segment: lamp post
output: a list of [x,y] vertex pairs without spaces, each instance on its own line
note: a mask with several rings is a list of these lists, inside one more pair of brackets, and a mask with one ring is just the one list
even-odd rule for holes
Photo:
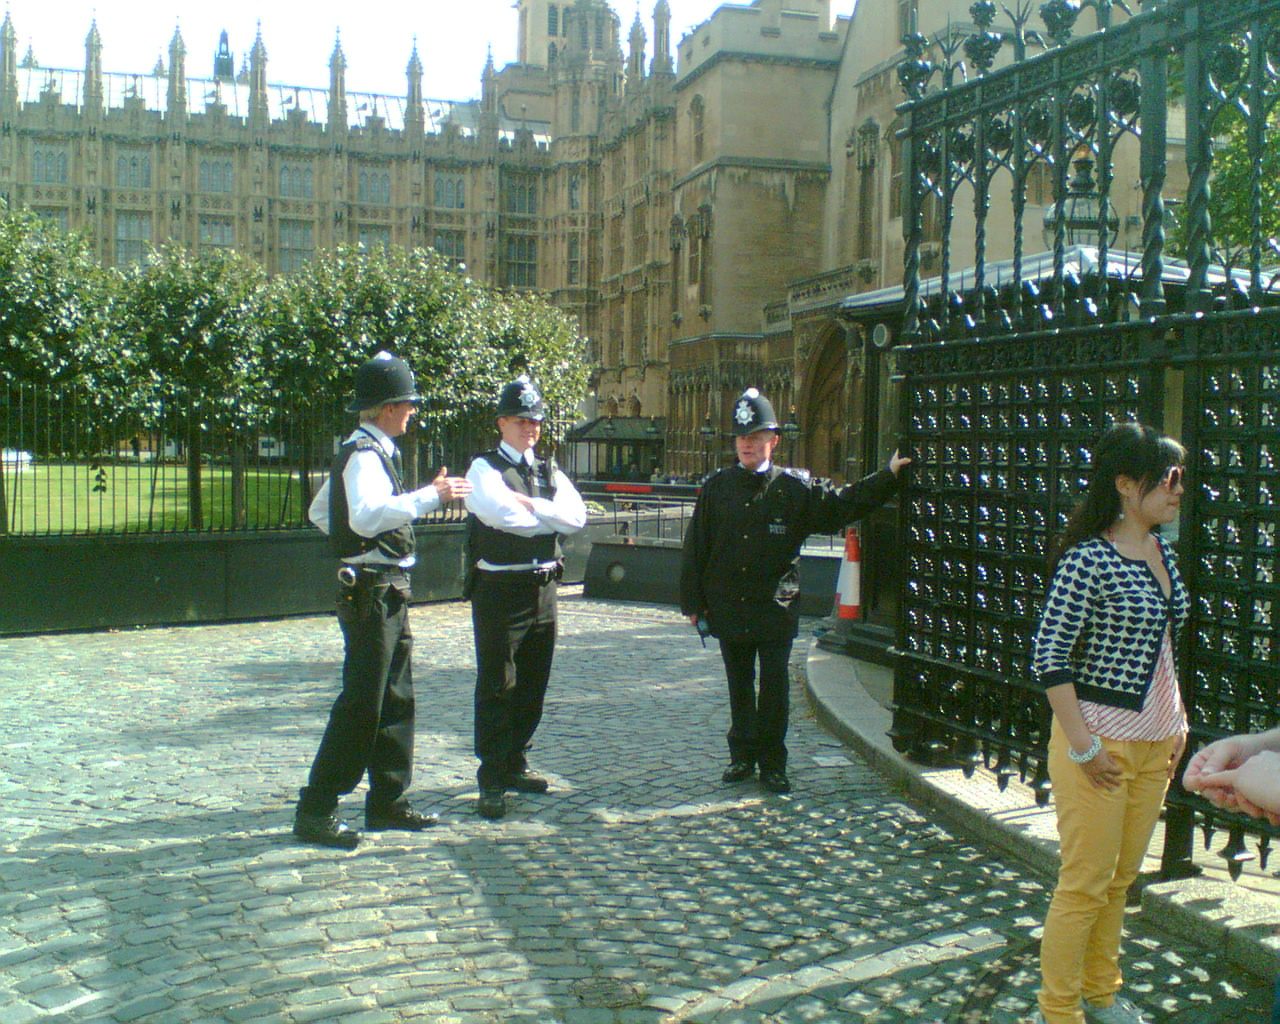
[[1085,158],[1074,161],[1076,176],[1067,185],[1067,193],[1062,202],[1060,212],[1058,203],[1050,204],[1043,218],[1043,236],[1047,251],[1053,251],[1056,246],[1058,221],[1061,217],[1064,246],[1087,245],[1104,245],[1109,248],[1118,236],[1119,219],[1114,207],[1108,202],[1104,213],[1101,200],[1092,177],[1093,160]]
[[605,464],[604,471],[602,475],[604,479],[609,479],[612,473],[611,452],[611,446],[610,442],[615,432],[615,428],[611,414],[601,426],[601,431],[605,436],[605,455],[604,460]]
[[710,451],[715,435],[715,430],[712,424],[710,411],[708,411],[703,425],[699,430],[703,443],[703,478],[709,473]]
[[794,446],[800,432],[800,427],[796,419],[796,411],[794,405],[790,408],[788,421],[781,426],[781,432],[788,444],[787,457],[789,465],[794,463]]
[[[650,416],[649,421],[644,430],[646,439],[652,447],[651,458],[652,466],[649,471],[651,478],[654,471],[661,468],[661,461],[659,457],[659,446],[660,430],[656,422],[656,416]],[[644,472],[643,465],[640,471]]]

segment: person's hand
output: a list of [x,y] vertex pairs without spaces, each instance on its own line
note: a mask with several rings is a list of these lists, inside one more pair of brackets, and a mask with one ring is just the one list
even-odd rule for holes
[[1196,753],[1190,761],[1183,775],[1183,785],[1188,791],[1201,793],[1212,802],[1216,802],[1207,790],[1211,788],[1222,788],[1209,781],[1212,777],[1228,770],[1236,768],[1248,760],[1251,752],[1244,736],[1233,736],[1213,742]]
[[1104,790],[1113,790],[1121,785],[1122,777],[1121,768],[1112,760],[1105,747],[1089,761],[1077,765],[1085,774],[1093,787]]
[[1264,818],[1274,824],[1280,823],[1280,752],[1263,750],[1247,758],[1239,767],[1225,770],[1206,777],[1204,795],[1209,799],[1211,794],[1220,795],[1222,802],[1214,801],[1215,805],[1254,817]]
[[472,492],[472,484],[464,478],[447,476],[447,467],[443,465],[432,483],[442,504],[463,497]]
[[901,456],[896,449],[889,462],[889,470],[896,476],[900,473],[901,469],[911,464],[913,460],[909,457]]

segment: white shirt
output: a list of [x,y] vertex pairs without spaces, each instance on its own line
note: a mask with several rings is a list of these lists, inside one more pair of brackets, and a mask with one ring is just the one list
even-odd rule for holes
[[[377,453],[367,450],[357,450],[346,463],[342,477],[347,498],[349,526],[358,535],[369,537],[404,526],[440,507],[441,502],[436,488],[429,484],[414,491],[395,494],[392,481]],[[327,536],[330,524],[330,477],[325,480],[308,509],[308,519]],[[390,459],[398,451],[393,440],[376,425],[363,424],[347,438],[348,443],[363,434],[373,438]],[[393,564],[376,549],[365,554],[352,556],[343,560],[352,563]],[[394,563],[406,568],[414,564],[415,557],[409,556]]]
[[[472,462],[466,476],[473,489],[465,498],[467,508],[485,525],[523,537],[543,536],[553,533],[570,534],[582,529],[586,524],[587,516],[584,502],[569,478],[559,470],[555,470],[552,480],[555,490],[555,498],[533,497],[531,510],[516,499],[516,493],[504,482],[500,471],[480,457]],[[514,463],[532,465],[534,458],[532,449],[521,454],[504,440],[498,445],[502,453]],[[529,566],[500,567],[506,569],[523,569],[542,564],[531,562]],[[477,565],[484,569],[497,569],[481,560]]]

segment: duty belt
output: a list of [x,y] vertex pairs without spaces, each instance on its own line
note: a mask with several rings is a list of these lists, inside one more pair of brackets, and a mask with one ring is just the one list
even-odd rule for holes
[[344,587],[354,587],[361,584],[368,585],[391,584],[395,581],[408,581],[408,570],[403,567],[395,565],[359,565],[343,564],[337,571],[338,580]]
[[495,581],[527,581],[531,580],[540,586],[544,586],[552,582],[560,580],[563,575],[563,567],[560,563],[549,567],[537,567],[528,569],[510,570],[479,570],[486,578]]

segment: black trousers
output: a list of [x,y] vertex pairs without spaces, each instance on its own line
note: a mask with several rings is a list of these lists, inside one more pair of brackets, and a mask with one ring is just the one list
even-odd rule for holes
[[334,810],[341,795],[352,792],[367,771],[369,786],[366,809],[387,812],[408,806],[403,794],[411,782],[413,753],[415,708],[411,667],[412,637],[408,621],[407,592],[385,584],[372,585],[362,577],[357,586],[340,588],[336,615],[343,633],[345,649],[341,691],[335,703],[299,803],[302,812],[326,814]]
[[530,573],[479,572],[471,596],[477,671],[474,701],[474,751],[480,762],[477,777],[480,788],[501,788],[509,775],[526,768],[526,752],[542,716],[544,700],[553,659],[557,630],[557,583],[541,582]]
[[[728,681],[731,721],[727,737],[731,760],[758,764],[761,770],[785,769],[787,761],[786,737],[789,715],[789,661],[793,641],[789,639],[775,641],[719,640]],[[757,660],[759,665],[759,684],[757,692],[756,681]]]

